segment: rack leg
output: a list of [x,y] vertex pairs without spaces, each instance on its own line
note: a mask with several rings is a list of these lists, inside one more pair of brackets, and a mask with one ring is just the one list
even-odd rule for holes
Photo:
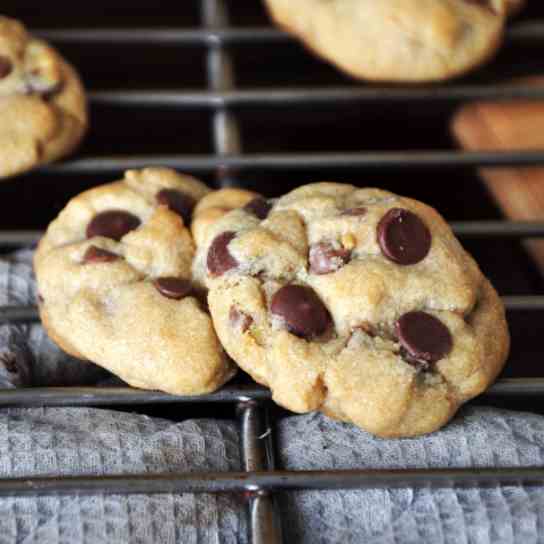
[[[238,410],[240,425],[240,434],[243,469],[248,472],[253,471],[272,470],[274,466],[273,444],[267,415],[264,408],[252,400],[238,404]],[[258,489],[253,490],[249,499],[249,527],[252,544],[280,544],[282,541],[280,520],[274,499],[270,494]]]

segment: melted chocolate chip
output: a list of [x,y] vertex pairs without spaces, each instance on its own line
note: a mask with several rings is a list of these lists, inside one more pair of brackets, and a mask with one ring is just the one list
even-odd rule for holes
[[85,253],[83,259],[84,264],[95,263],[107,263],[112,262],[118,259],[119,257],[118,255],[105,249],[100,248],[96,246],[90,246]]
[[245,313],[239,310],[235,306],[231,306],[229,313],[229,320],[232,327],[244,333],[250,328],[253,322],[253,318]]
[[260,197],[256,197],[244,206],[245,211],[254,215],[258,218],[262,220],[266,219],[272,207],[272,205],[264,199]]
[[180,300],[189,294],[192,288],[191,283],[189,280],[173,277],[163,277],[155,280],[153,284],[160,294],[171,299]]
[[378,241],[382,252],[387,258],[396,263],[402,265],[412,265],[418,263],[426,257],[431,247],[431,234],[427,227],[417,215],[407,210],[398,208],[393,208],[383,216],[378,225],[377,231]]
[[159,204],[167,206],[172,211],[176,213],[183,218],[183,220],[186,225],[190,223],[192,211],[196,203],[193,197],[181,191],[170,189],[163,189],[157,194],[156,199]]
[[353,208],[345,209],[342,213],[341,215],[350,216],[363,216],[367,214],[367,208],[363,207],[355,207]]
[[453,344],[453,340],[451,334],[446,326],[438,319],[431,315],[421,311],[415,311],[404,314],[397,322],[395,328],[395,332],[402,347],[401,352],[404,359],[411,363],[426,368],[431,364],[436,362],[448,355],[452,348]]
[[319,336],[325,332],[331,323],[331,318],[327,309],[323,303],[312,289],[308,287],[297,285],[287,285],[278,290],[272,298],[271,305],[271,312],[276,316],[281,317],[284,321],[289,332],[297,336],[304,338],[310,338]]
[[229,270],[236,267],[238,263],[228,250],[228,245],[236,236],[234,232],[228,231],[217,236],[213,241],[209,249],[207,256],[207,269],[211,276],[217,277],[222,275]]
[[331,242],[319,242],[311,246],[309,252],[310,271],[313,273],[318,275],[331,273],[336,271],[345,265],[350,260],[351,251],[341,247],[336,248]]
[[2,79],[6,77],[11,73],[13,69],[13,65],[11,61],[8,57],[2,56],[0,54],[0,79]]
[[141,223],[139,219],[131,213],[121,210],[112,210],[100,213],[94,217],[88,225],[86,232],[87,238],[92,238],[96,236],[100,236],[112,239],[118,241],[130,231],[138,228]]

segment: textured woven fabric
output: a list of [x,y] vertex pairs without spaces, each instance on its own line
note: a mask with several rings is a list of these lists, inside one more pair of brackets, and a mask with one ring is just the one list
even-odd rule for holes
[[[60,386],[93,384],[106,379],[111,375],[92,363],[80,361],[66,354],[51,341],[37,322],[32,324],[13,324],[0,326],[0,387],[35,386]],[[32,269],[32,250],[23,250],[14,253],[8,257],[0,260],[0,306],[27,306],[36,304],[36,287]]]
[[[382,544],[441,544],[526,544],[544,542],[544,491],[543,487],[497,486],[489,488],[429,490],[400,489],[353,491],[304,491],[282,495],[280,503],[287,542],[315,544],[349,543]],[[544,457],[544,418],[536,415],[481,407],[468,407],[447,427],[431,435],[414,439],[380,440],[351,425],[334,421],[318,414],[285,418],[279,425],[278,434],[280,458],[284,467],[292,470],[392,468],[485,467],[542,466]]]
[[[279,495],[285,544],[431,544],[528,544],[544,542],[544,491],[542,487],[506,486],[480,489],[327,491],[304,491]],[[0,478],[57,475],[133,474],[150,472],[221,471],[240,470],[237,428],[225,421],[188,421],[177,423],[122,412],[82,408],[42,409],[13,409],[0,409]],[[425,438],[397,440],[380,440],[351,425],[333,421],[320,414],[287,417],[277,424],[278,451],[282,466],[289,469],[419,468],[434,467],[542,466],[544,453],[544,417],[485,408],[468,407],[446,428]],[[161,495],[25,498],[0,498],[0,544],[194,543],[199,544],[246,543],[247,535],[245,504],[235,495]],[[48,339],[40,324],[0,326],[0,387],[115,383],[114,377],[90,363],[84,363],[66,355]],[[35,304],[36,291],[31,266],[32,251],[21,251],[0,262],[0,306]]]
[[[0,477],[50,476],[59,475],[121,475],[155,473],[240,470],[238,436],[235,424],[205,420],[176,423],[135,414],[87,408],[5,409],[0,412]],[[233,544],[246,542],[246,512],[244,502],[237,496],[201,494],[161,494],[152,496],[138,495],[125,496],[109,495],[0,499],[0,543],[72,544],[181,543],[202,543]]]

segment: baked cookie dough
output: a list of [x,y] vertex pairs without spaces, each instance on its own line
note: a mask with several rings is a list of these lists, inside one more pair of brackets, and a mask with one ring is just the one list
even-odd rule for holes
[[[192,235],[197,248],[206,244],[210,227],[219,219],[232,210],[246,206],[250,208],[257,206],[262,206],[263,201],[268,206],[262,196],[252,191],[238,188],[223,188],[209,193],[199,201],[194,210],[191,226]],[[201,290],[205,290],[206,265],[204,253],[199,253],[193,264],[193,278],[196,284]]]
[[501,300],[472,258],[465,252],[441,216],[426,204],[377,189],[360,189],[346,184],[320,183],[300,187],[279,199],[265,215],[246,209],[233,210],[211,226],[207,244],[198,250],[205,258],[207,269],[208,302],[217,333],[229,355],[257,381],[271,388],[274,401],[297,413],[320,410],[329,416],[354,423],[372,433],[385,437],[413,436],[437,430],[452,417],[461,404],[484,391],[503,368],[509,349],[509,335]]
[[7,178],[55,160],[69,153],[78,145],[87,128],[87,111],[84,90],[76,72],[50,45],[31,36],[22,24],[15,20],[0,16],[0,120],[0,179]]
[[278,0],[265,0],[273,20],[305,43],[310,49],[355,77],[377,81],[420,82],[444,80],[464,73],[489,59],[501,44],[508,15],[520,9],[521,0]]
[[191,226],[191,230],[196,246],[202,245],[206,239],[206,234],[209,226],[230,211],[234,209],[242,207],[260,196],[259,194],[248,190],[237,188],[224,188],[210,192],[200,200],[194,209]]
[[184,220],[190,221],[190,210],[210,190],[199,181],[167,169],[151,168],[140,171],[127,171],[123,180],[91,189],[74,198],[50,225],[35,254],[34,264],[41,301],[39,308],[43,324],[50,336],[67,352],[82,359],[90,360],[117,375],[132,386],[188,395],[213,392],[235,374],[234,365],[228,361],[214,330],[211,319],[192,292],[191,274],[194,246]]

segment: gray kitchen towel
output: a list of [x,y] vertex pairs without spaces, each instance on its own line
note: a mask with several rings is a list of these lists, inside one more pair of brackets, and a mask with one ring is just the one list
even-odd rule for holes
[[[37,386],[62,386],[95,384],[111,376],[108,372],[91,363],[80,361],[66,354],[51,341],[37,322],[32,324],[13,324],[0,326],[0,387]],[[32,268],[32,250],[20,250],[0,259],[0,307],[11,306],[35,306],[37,297],[36,286]]]
[[[280,502],[287,541],[305,544],[424,544],[529,544],[544,542],[544,487],[518,486],[496,486],[471,489],[397,489],[354,491],[303,491],[281,495]],[[468,406],[448,426],[433,434],[413,439],[381,440],[351,425],[331,420],[319,413],[285,418],[278,426],[278,448],[283,467],[294,470],[339,469],[373,469],[462,467],[492,467],[543,466],[544,452],[544,418],[535,414],[519,413],[484,407]]]
[[[303,491],[279,495],[286,544],[414,543],[527,544],[544,541],[544,491],[543,487],[506,486],[476,489],[412,490]],[[119,474],[213,470],[240,470],[238,432],[233,424],[222,421],[188,421],[177,423],[121,412],[86,408],[20,409],[0,409],[0,478],[40,475]],[[280,465],[289,469],[405,468],[491,466],[542,466],[544,454],[544,417],[487,408],[467,407],[444,430],[418,439],[380,440],[351,425],[333,421],[320,414],[286,417],[276,427]],[[243,543],[247,540],[245,507],[237,495],[163,495],[153,495],[0,499],[0,544],[25,543],[47,544],[152,543]],[[48,339],[40,325],[0,325],[0,387],[90,384],[111,380],[111,376],[94,365],[68,357]],[[0,261],[0,306],[35,304],[36,290],[31,267],[32,251],[20,251]]]
[[[205,420],[176,423],[140,415],[107,410],[79,408],[19,409],[0,409],[0,478],[65,475],[115,475],[207,471],[240,471],[240,459],[236,426],[229,422]],[[165,544],[195,544],[199,543],[230,544],[245,543],[247,534],[245,505],[239,496],[200,494],[123,495],[114,495],[0,498],[0,544],[102,544],[150,543]]]

